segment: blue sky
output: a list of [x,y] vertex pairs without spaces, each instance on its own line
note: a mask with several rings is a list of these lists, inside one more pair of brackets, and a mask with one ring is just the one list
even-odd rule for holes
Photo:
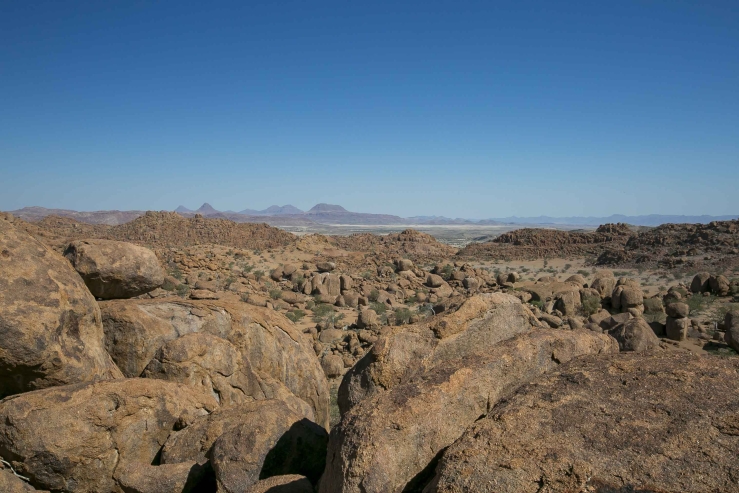
[[196,208],[205,200],[221,211],[290,203],[305,209],[319,202],[338,203],[351,210],[405,215],[432,214],[473,218],[540,215],[679,214],[739,214],[739,1],[618,1],[346,2],[4,1],[0,10],[0,211],[32,205],[83,210]]

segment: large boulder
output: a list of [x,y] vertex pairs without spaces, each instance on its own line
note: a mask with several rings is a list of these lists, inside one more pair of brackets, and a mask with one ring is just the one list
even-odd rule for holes
[[691,293],[699,293],[708,292],[710,289],[710,282],[711,274],[707,272],[703,272],[695,275],[691,283],[690,288]]
[[[452,444],[471,424],[488,413],[492,406],[519,386],[567,361],[582,355],[618,352],[618,345],[609,336],[588,331],[570,331],[535,329],[494,345],[477,344],[462,351],[452,351],[442,358],[438,351],[432,356],[440,360],[427,370],[393,386],[364,399],[343,415],[340,423],[331,430],[326,470],[320,484],[320,491],[324,493],[355,492],[373,493],[382,492],[418,491],[421,483],[432,470],[434,458],[446,447]],[[422,367],[422,358],[417,357],[410,360],[411,367]]]
[[382,389],[388,389],[395,385],[406,381],[413,375],[444,361],[464,356],[480,347],[487,347],[531,329],[532,324],[538,325],[534,316],[516,297],[501,293],[493,293],[473,296],[467,300],[456,310],[414,325],[398,327],[382,334],[371,349],[344,377],[338,390],[338,405],[342,414],[366,397]]
[[[191,333],[168,342],[159,349],[142,373],[143,377],[161,379],[186,384],[214,397],[222,408],[254,400],[273,399],[282,399],[293,395],[284,384],[268,375],[260,374],[253,369],[248,359],[229,341],[207,333]],[[306,402],[301,401],[306,408],[311,409]]]
[[494,491],[499,493],[570,492],[735,492],[739,475],[739,378],[739,358],[704,357],[683,353],[664,352],[647,356],[633,353],[585,358],[573,361],[519,389],[515,395],[493,408],[489,414],[467,430],[462,437],[445,451],[436,470],[436,476],[424,492]]
[[310,481],[305,477],[298,475],[280,475],[261,480],[244,490],[243,493],[314,493],[314,488]]
[[739,311],[735,310],[727,313],[724,320],[725,334],[725,342],[736,351],[739,352]]
[[219,409],[209,415],[197,418],[187,427],[171,434],[164,445],[161,458],[163,464],[178,463],[191,461],[212,466],[219,484],[225,492],[242,491],[259,480],[267,477],[288,474],[301,474],[316,483],[324,468],[328,435],[325,429],[312,422],[312,413],[306,413],[300,399],[294,399],[257,401]]
[[63,255],[70,261],[94,296],[103,299],[112,299],[129,298],[147,293],[161,286],[164,281],[164,272],[155,254],[147,248],[120,241],[90,239],[70,242]]
[[104,349],[100,312],[95,300],[78,275],[64,258],[51,250],[25,232],[15,228],[10,222],[0,219],[0,397],[26,391],[99,379],[121,378],[120,372]]
[[608,332],[618,343],[621,351],[629,351],[640,352],[652,350],[659,347],[659,340],[650,326],[642,317],[630,319],[623,323],[618,325]]
[[214,399],[183,385],[159,380],[139,379],[121,379],[50,388],[8,397],[0,402],[0,456],[10,460],[17,471],[28,478],[33,486],[54,491],[93,492],[121,491],[121,485],[115,476],[120,468],[131,465],[145,466],[154,463],[162,446],[178,421],[184,416],[205,415],[218,407]]
[[709,284],[711,292],[717,296],[728,296],[731,291],[731,285],[729,280],[725,276],[721,275],[713,276],[709,279]]
[[139,376],[161,347],[168,342],[190,333],[204,333],[214,335],[230,342],[250,364],[252,370],[260,377],[269,377],[280,382],[313,408],[318,424],[329,426],[329,393],[327,380],[312,347],[312,341],[299,331],[287,318],[273,310],[240,303],[164,299],[140,300],[110,300],[100,303],[105,331],[106,348],[127,376]]

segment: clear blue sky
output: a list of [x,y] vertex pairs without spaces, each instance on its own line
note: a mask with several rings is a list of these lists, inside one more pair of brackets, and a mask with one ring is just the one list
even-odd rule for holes
[[181,204],[194,208],[206,200],[219,209],[261,208],[287,202],[306,209],[318,202],[338,203],[351,210],[409,215],[430,214],[478,218],[514,215],[739,214],[739,1],[644,0],[640,1],[367,1],[363,2],[273,1],[4,1],[0,2],[0,210],[9,210],[29,205],[84,210],[115,209],[172,209]]

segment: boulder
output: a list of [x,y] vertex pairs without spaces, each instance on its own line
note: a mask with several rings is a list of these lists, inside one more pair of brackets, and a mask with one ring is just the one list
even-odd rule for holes
[[434,288],[438,288],[445,284],[447,284],[446,283],[442,277],[438,275],[434,274],[428,274],[427,278],[426,279],[426,285],[429,287]]
[[421,491],[421,482],[433,468],[435,456],[461,436],[465,429],[487,413],[492,406],[519,386],[567,361],[582,355],[617,352],[618,347],[614,340],[606,335],[585,331],[532,330],[493,345],[479,343],[462,351],[455,351],[440,359],[438,350],[432,357],[438,363],[430,365],[421,358],[411,358],[409,367],[426,369],[409,379],[364,399],[343,415],[341,422],[331,430],[326,469],[318,490],[324,493]]
[[129,298],[149,292],[161,286],[164,281],[164,272],[154,252],[146,248],[129,243],[109,240],[90,239],[71,242],[64,251],[64,255],[83,279],[90,291],[96,298],[107,299],[116,299]]
[[573,283],[578,285],[582,287],[583,286],[588,282],[586,280],[583,276],[579,274],[574,274],[566,279],[565,282],[569,283]]
[[376,328],[380,326],[380,320],[378,315],[375,311],[371,309],[366,308],[359,311],[358,318],[356,324],[357,328],[362,329]]
[[196,416],[213,411],[219,406],[212,397],[202,394],[187,386],[161,380],[141,379],[120,379],[91,383],[85,383],[44,389],[6,398],[0,402],[0,452],[4,457],[11,458],[17,471],[30,479],[33,486],[54,491],[96,492],[121,491],[122,485],[114,475],[117,469],[128,466],[147,466],[154,462],[163,444],[182,415]]
[[395,262],[397,272],[413,271],[415,267],[412,261],[408,259],[397,259]]
[[423,491],[430,493],[493,491],[498,493],[571,492],[727,492],[736,490],[736,479],[739,475],[739,410],[737,406],[739,358],[702,357],[685,353],[663,352],[646,356],[634,353],[582,358],[571,362],[521,388],[510,398],[494,407],[490,413],[471,427],[443,453],[434,477]]
[[665,334],[668,339],[679,341],[686,340],[690,326],[690,319],[686,318],[680,318],[666,317]]
[[725,316],[724,323],[725,333],[724,338],[726,343],[737,352],[739,352],[739,311],[730,311]]
[[684,318],[688,317],[689,313],[689,307],[686,303],[678,302],[674,302],[666,305],[665,310],[667,316],[674,318]]
[[121,378],[120,372],[104,349],[100,311],[95,300],[79,276],[65,259],[7,221],[0,219],[0,397],[21,392],[61,385],[102,379]]
[[340,276],[340,287],[342,294],[346,291],[351,290],[354,286],[354,281],[351,276],[343,274]]
[[316,267],[319,272],[330,272],[336,269],[336,264],[332,262],[328,262],[324,261],[326,262],[320,262],[316,263]]
[[114,477],[115,481],[125,493],[197,493],[206,489],[208,484],[206,477],[206,468],[193,461],[180,463],[156,465],[135,463],[123,463],[115,469]]
[[618,325],[609,331],[609,335],[613,337],[618,342],[620,351],[627,351],[642,352],[652,350],[659,347],[659,340],[650,326],[642,317],[630,319],[624,323]]
[[564,316],[572,316],[577,314],[582,306],[581,297],[580,293],[576,291],[564,291],[556,295],[555,309],[559,310]]
[[163,464],[169,464],[193,461],[199,464],[211,463],[220,487],[227,491],[240,491],[266,477],[287,474],[300,474],[316,481],[323,470],[328,436],[324,428],[311,421],[312,414],[306,414],[301,401],[295,398],[282,400],[266,400],[240,404],[229,408],[221,408],[206,416],[196,418],[186,427],[171,434],[162,448],[161,460]]
[[691,283],[690,288],[691,293],[699,293],[708,292],[710,289],[710,283],[711,274],[707,272],[703,272],[695,275]]
[[413,325],[396,327],[382,334],[371,349],[344,377],[338,390],[338,404],[342,415],[367,396],[407,381],[415,374],[446,360],[461,357],[481,347],[488,347],[531,329],[532,324],[539,325],[535,318],[528,308],[513,296],[501,293],[476,295],[466,300],[458,309]]
[[280,399],[293,394],[281,382],[267,375],[261,375],[254,371],[248,359],[229,341],[220,337],[205,333],[191,333],[165,343],[155,354],[142,373],[143,377],[160,379],[185,384],[213,397],[222,408],[254,400],[273,399]]
[[602,300],[609,300],[614,289],[616,284],[616,280],[612,277],[596,277],[590,286],[591,288],[596,290],[600,295]]
[[322,358],[321,363],[323,369],[325,373],[328,378],[335,378],[341,376],[344,372],[344,364],[343,359],[341,356],[329,353]]
[[476,278],[472,277],[465,277],[462,281],[463,287],[471,291],[476,291],[479,289],[480,283]]
[[314,488],[310,481],[303,476],[297,475],[280,475],[261,480],[244,490],[244,493],[314,493]]
[[100,303],[105,331],[106,347],[126,376],[139,376],[160,347],[169,341],[190,333],[204,333],[214,335],[227,340],[247,359],[253,371],[261,377],[269,377],[282,383],[294,394],[307,402],[313,409],[318,423],[328,425],[329,394],[327,381],[313,350],[312,340],[304,335],[284,316],[273,310],[239,303],[176,300],[114,300]]
[[728,296],[731,292],[731,285],[729,281],[726,277],[722,275],[716,276],[711,276],[709,280],[710,291],[717,296]]

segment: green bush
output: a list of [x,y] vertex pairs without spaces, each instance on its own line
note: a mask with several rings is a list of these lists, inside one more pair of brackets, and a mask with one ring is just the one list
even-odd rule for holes
[[304,311],[299,309],[295,309],[286,313],[286,317],[294,323],[296,323],[306,316]]
[[401,325],[407,324],[410,322],[411,314],[410,310],[408,308],[403,307],[397,308],[394,312],[396,324]]
[[181,284],[176,287],[176,291],[179,296],[183,297],[183,298],[187,296],[190,290],[188,286],[184,284]]
[[282,296],[282,291],[279,289],[273,289],[269,291],[270,298],[274,299],[272,300],[277,300],[281,298]]
[[254,276],[257,281],[259,281],[264,275],[264,271],[260,270],[256,270],[258,271],[254,271]]
[[690,309],[691,314],[703,311],[705,309],[709,306],[716,301],[716,297],[711,295],[707,296],[704,296],[700,294],[695,294],[687,298],[686,302]]
[[454,267],[450,264],[446,264],[441,270],[441,276],[446,280],[450,280],[452,274],[454,270]]
[[544,302],[540,300],[533,300],[528,303],[536,307],[541,310],[545,309],[544,308]]
[[381,315],[385,313],[387,309],[386,305],[383,303],[377,302],[375,301],[370,303],[370,308],[375,311],[378,315]]
[[601,300],[599,295],[586,295],[582,300],[582,311],[585,316],[589,316],[594,314],[598,312],[601,308]]
[[376,289],[372,289],[368,297],[369,301],[374,302],[376,302],[379,296],[379,291]]

